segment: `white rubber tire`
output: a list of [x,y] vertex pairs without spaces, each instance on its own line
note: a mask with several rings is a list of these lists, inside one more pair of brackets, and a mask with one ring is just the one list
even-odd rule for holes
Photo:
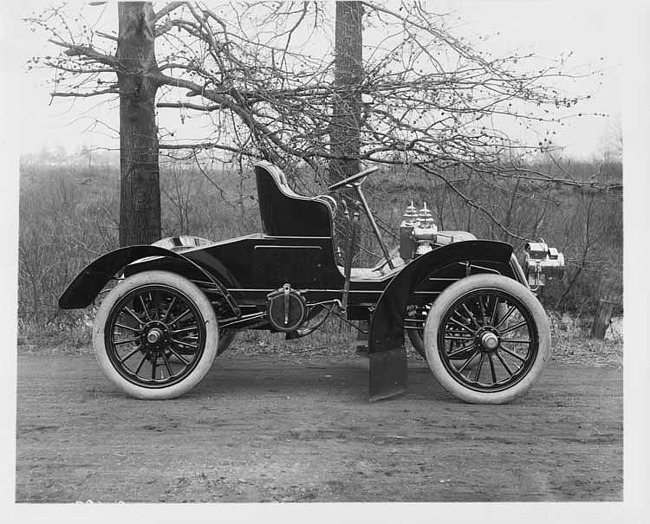
[[[513,279],[498,275],[480,274],[467,277],[452,284],[437,298],[428,314],[424,332],[424,341],[428,364],[434,376],[445,389],[453,395],[469,403],[488,404],[500,404],[510,402],[530,389],[537,380],[551,355],[551,340],[549,320],[541,304],[529,289]],[[536,330],[537,352],[526,374],[510,387],[497,391],[478,391],[467,386],[455,379],[444,364],[438,348],[438,333],[445,315],[458,299],[478,289],[491,290],[514,297],[527,309],[532,319],[532,328]]]
[[[145,400],[164,400],[181,396],[197,385],[209,370],[216,356],[219,343],[219,336],[217,320],[211,304],[203,292],[194,284],[182,276],[167,271],[146,271],[127,278],[111,290],[104,299],[99,308],[93,326],[93,344],[96,358],[105,376],[117,387],[132,397]],[[168,286],[180,292],[195,305],[205,325],[205,347],[196,364],[189,374],[180,381],[165,387],[153,388],[140,386],[128,380],[118,372],[109,358],[105,342],[105,328],[112,310],[122,298],[135,289],[152,284],[160,284]]]

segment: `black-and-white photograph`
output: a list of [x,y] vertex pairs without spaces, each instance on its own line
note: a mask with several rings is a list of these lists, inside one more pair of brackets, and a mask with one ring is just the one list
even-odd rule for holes
[[647,134],[637,123],[647,115],[650,6],[638,3],[489,0],[400,1],[74,2],[29,0],[0,6],[3,49],[3,141],[8,168],[3,187],[3,233],[11,240],[1,260],[7,287],[3,309],[11,363],[1,370],[7,409],[2,496],[14,521],[145,516],[147,505],[161,519],[187,519],[195,509],[233,521],[328,517],[340,521],[430,520],[436,511],[445,521],[579,518],[590,522],[641,521],[647,513],[648,450],[646,298]]

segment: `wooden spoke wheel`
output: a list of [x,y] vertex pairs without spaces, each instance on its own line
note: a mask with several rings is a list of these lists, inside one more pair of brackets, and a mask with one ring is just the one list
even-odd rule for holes
[[208,371],[217,353],[219,342],[219,335],[215,313],[209,301],[197,286],[181,276],[163,271],[149,271],[133,275],[110,291],[99,308],[93,331],[93,340],[96,357],[102,369],[111,382],[130,395],[142,399],[168,399],[184,394],[197,384]]
[[467,402],[478,403],[502,403],[511,401],[528,390],[537,379],[550,356],[550,329],[548,319],[540,303],[528,288],[509,278],[496,275],[481,274],[465,278],[446,288],[433,304],[427,316],[424,332],[424,344],[428,363],[436,379],[451,393]]

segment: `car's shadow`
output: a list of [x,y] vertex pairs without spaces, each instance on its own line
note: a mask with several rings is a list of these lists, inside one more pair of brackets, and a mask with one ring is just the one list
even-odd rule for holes
[[[285,360],[274,360],[267,357],[258,360],[253,358],[239,359],[225,356],[216,359],[210,371],[197,387],[184,397],[224,396],[247,397],[273,396],[277,395],[295,399],[303,395],[312,395],[316,393],[326,399],[345,399],[355,402],[368,402],[368,388],[369,382],[368,361],[362,358],[333,362],[293,362]],[[398,397],[411,400],[430,398],[451,401],[456,400],[439,385],[424,362],[409,363],[407,391]]]

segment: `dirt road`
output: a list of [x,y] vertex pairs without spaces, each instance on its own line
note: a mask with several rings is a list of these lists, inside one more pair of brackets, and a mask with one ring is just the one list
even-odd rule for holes
[[191,393],[174,401],[142,402],[125,397],[105,380],[91,355],[56,355],[21,353],[18,362],[16,501],[21,502],[116,502],[413,501],[619,501],[623,495],[623,372],[619,366],[589,367],[552,361],[537,386],[515,404],[500,406],[478,406],[461,403],[445,392],[434,380],[424,360],[410,360],[408,393],[392,401],[367,403],[367,358],[352,354],[347,361],[308,360],[304,361],[227,354],[217,359],[208,377]]

